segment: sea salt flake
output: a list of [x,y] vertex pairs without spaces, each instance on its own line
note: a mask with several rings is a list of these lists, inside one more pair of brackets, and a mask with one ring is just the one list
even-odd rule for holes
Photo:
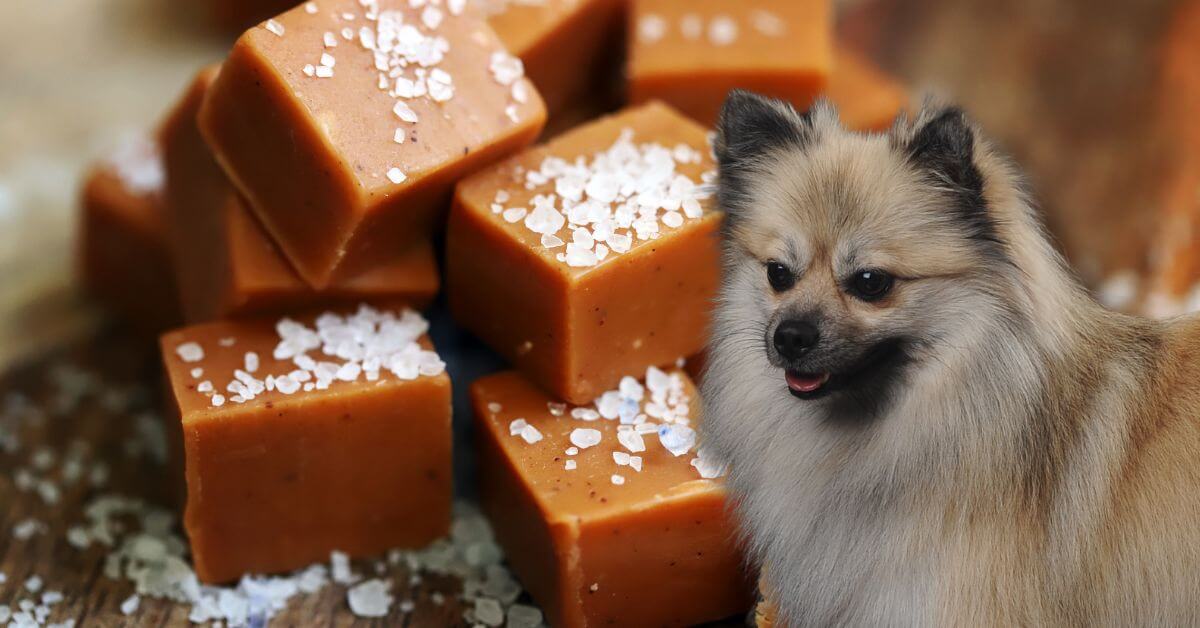
[[273,19],[268,19],[265,24],[265,28],[270,32],[281,37],[285,34],[285,30],[282,24]]
[[625,484],[625,478],[618,474],[613,474],[611,477],[611,483],[615,485],[621,485]]
[[681,425],[662,425],[658,431],[660,442],[672,455],[677,457],[685,454],[693,448],[696,442],[696,435],[695,431],[688,427]]
[[185,342],[176,347],[176,353],[184,362],[189,363],[197,362],[203,359],[205,354],[201,346],[195,342]]
[[521,207],[519,208],[511,208],[504,210],[503,215],[504,220],[509,223],[516,223],[522,220],[527,214],[528,209]]
[[323,43],[326,48],[332,48],[337,46],[338,42],[337,38],[335,34],[331,32],[325,32],[323,36]]
[[393,167],[388,170],[386,177],[393,183],[398,184],[402,183],[408,178],[398,167]]
[[565,470],[574,470],[578,467],[576,461],[572,459],[565,460],[564,466]]
[[667,23],[662,17],[656,14],[646,14],[639,19],[637,27],[638,35],[639,39],[644,42],[650,44],[656,43],[664,37],[667,31]]
[[413,111],[404,101],[396,101],[392,112],[400,119],[405,122],[412,123],[418,122],[418,117],[415,111]]
[[347,591],[347,601],[352,612],[359,617],[382,617],[386,616],[395,598],[390,593],[390,583],[380,579],[371,579],[355,586]]
[[137,611],[140,605],[140,596],[135,593],[126,598],[120,605],[120,610],[123,615],[127,616],[131,615]]
[[334,73],[332,67],[326,66],[318,66],[315,70],[316,77],[321,78],[331,78]]
[[618,442],[629,451],[635,453],[643,452],[646,450],[643,435],[634,430],[624,430],[617,433]]
[[735,20],[729,16],[721,15],[715,17],[710,21],[708,31],[709,41],[717,46],[726,46],[730,45],[736,41],[738,36],[738,26]]
[[586,428],[575,428],[570,435],[570,442],[581,449],[586,449],[595,445],[601,441],[602,435],[599,430]]
[[320,65],[323,66],[333,68],[336,64],[336,60],[331,54],[327,53],[322,53],[320,60]]
[[543,439],[542,433],[535,427],[531,425],[525,425],[521,430],[520,435],[525,442],[529,444],[537,443]]

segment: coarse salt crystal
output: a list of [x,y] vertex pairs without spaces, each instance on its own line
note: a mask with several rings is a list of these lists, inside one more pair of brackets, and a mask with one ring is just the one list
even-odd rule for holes
[[638,36],[641,41],[652,44],[658,42],[665,36],[667,29],[666,21],[660,16],[656,14],[646,14],[639,19],[638,24]]
[[542,433],[535,427],[531,425],[525,425],[521,431],[520,435],[526,443],[531,444],[537,443],[543,439]]
[[205,354],[201,346],[195,342],[185,342],[176,347],[176,353],[184,362],[191,363],[197,362],[203,359]]
[[646,451],[644,440],[641,434],[634,430],[625,430],[623,431],[618,431],[617,437],[620,444],[628,450],[635,453]]
[[193,368],[190,372],[191,377],[198,378],[203,376],[203,368]]
[[415,111],[413,111],[404,101],[397,101],[393,108],[393,112],[397,117],[403,121],[411,123],[416,123],[419,119]]
[[336,66],[336,60],[331,54],[327,53],[322,53],[320,60],[320,65],[332,68]]
[[325,47],[330,48],[336,47],[338,44],[337,36],[332,32],[325,32],[323,35],[323,43]]
[[318,66],[315,70],[316,77],[321,78],[330,78],[335,74],[332,67],[321,65],[323,66]]
[[315,77],[315,67],[311,64],[307,64],[303,67],[302,71],[306,76],[311,77]]
[[123,615],[131,615],[137,611],[140,605],[140,596],[135,593],[126,598],[120,605],[120,610]]
[[306,13],[310,14],[314,14],[318,12],[318,7],[315,2],[307,2],[304,6]]
[[502,215],[504,220],[509,223],[516,223],[522,220],[527,214],[527,208],[511,208],[505,210]]
[[509,429],[510,435],[515,436],[521,434],[522,431],[528,424],[527,420],[523,418],[517,418],[510,422]]
[[718,46],[727,46],[735,42],[738,36],[738,28],[737,24],[731,17],[722,15],[713,18],[709,24],[708,34],[710,42]]
[[254,352],[247,352],[244,357],[244,370],[251,374],[255,372],[259,369],[260,362],[258,354]]
[[268,19],[265,24],[265,28],[272,33],[281,37],[285,34],[285,30],[282,24],[273,19]]
[[398,144],[403,144],[406,139],[406,134],[405,130],[401,128],[396,128],[394,134],[393,141]]
[[623,485],[625,482],[625,478],[618,474],[613,474],[611,477],[611,483],[615,485]]
[[348,605],[355,615],[361,617],[383,617],[387,615],[394,598],[390,593],[390,582],[378,579],[372,579],[364,582],[350,589],[347,594]]
[[211,397],[211,405],[214,407],[219,407],[223,406],[226,401],[225,397],[219,393],[215,394]]
[[599,430],[586,428],[577,428],[570,433],[570,442],[581,449],[586,449],[595,445],[601,441],[602,435]]
[[392,168],[387,171],[387,177],[392,183],[397,184],[403,183],[408,178],[397,166]]
[[578,467],[576,461],[572,459],[565,460],[564,466],[565,470],[574,470]]

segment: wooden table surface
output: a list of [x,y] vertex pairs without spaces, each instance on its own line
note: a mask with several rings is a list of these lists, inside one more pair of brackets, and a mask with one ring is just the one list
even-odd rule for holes
[[[61,384],[81,372],[96,378],[90,393],[34,422],[19,421],[20,449],[0,456],[0,568],[8,580],[0,586],[0,605],[26,597],[21,582],[34,573],[65,594],[50,621],[74,618],[82,625],[172,625],[186,622],[186,607],[147,599],[131,619],[118,612],[132,585],[102,576],[103,549],[77,550],[63,542],[66,527],[80,520],[82,507],[97,493],[117,491],[164,504],[166,471],[135,445],[140,411],[155,408],[158,374],[152,352],[102,326],[99,317],[74,294],[69,273],[76,174],[116,136],[154,120],[195,68],[219,57],[228,41],[198,33],[159,0],[62,1],[53,3],[13,0],[0,4],[7,49],[0,61],[0,251],[0,373],[0,407],[26,396],[34,407],[49,408],[61,402]],[[1031,186],[1060,242],[1087,281],[1094,283],[1122,268],[1145,268],[1160,194],[1162,160],[1170,156],[1170,132],[1157,117],[1157,41],[1178,0],[1111,1],[1065,0],[876,0],[849,2],[839,27],[843,36],[914,85],[959,100],[1028,172]],[[346,608],[344,587],[332,586],[319,595],[296,599],[273,625],[455,625],[463,623],[461,607],[453,600],[442,607],[428,602],[429,591],[457,592],[457,582],[435,579],[423,585],[414,614],[357,621]],[[44,446],[60,453],[77,446],[112,468],[110,483],[103,490],[82,484],[64,489],[59,504],[47,505],[33,492],[18,491],[14,479],[18,468],[31,468],[34,454]],[[49,526],[27,540],[17,540],[8,530],[29,517]],[[104,391],[134,390],[132,407],[115,407]],[[460,373],[464,383],[482,369],[473,362]],[[0,409],[0,428],[14,420]],[[458,482],[470,482],[469,463]]]

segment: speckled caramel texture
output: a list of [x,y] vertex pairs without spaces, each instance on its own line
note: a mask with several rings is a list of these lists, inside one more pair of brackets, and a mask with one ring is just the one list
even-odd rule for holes
[[102,164],[94,167],[86,177],[81,196],[81,213],[76,264],[79,278],[86,292],[137,330],[152,338],[158,333],[179,323],[180,316],[163,215],[162,198],[157,194],[140,194],[129,190],[110,166]]
[[[198,325],[165,334],[160,341],[168,378],[168,411],[180,426],[187,492],[184,522],[197,575],[205,582],[230,582],[245,573],[279,573],[326,560],[333,549],[355,556],[372,556],[393,547],[420,547],[448,532],[451,503],[451,392],[447,374],[404,382],[385,372],[379,381],[336,382],[326,391],[298,392],[290,396],[268,391],[246,403],[213,407],[208,397],[195,389],[202,380],[210,380],[222,394],[236,367],[241,369],[246,351],[256,351],[262,360],[257,376],[290,372],[292,364],[271,359],[277,339],[273,319]],[[175,348],[187,341],[199,342],[206,355],[200,362],[184,363]],[[231,347],[220,347],[222,337],[236,340]],[[199,379],[189,373],[197,366],[205,371]],[[312,318],[296,318],[311,325]]]
[[489,16],[488,21],[510,52],[522,59],[527,75],[534,83],[543,97],[552,116],[557,116],[567,107],[596,97],[596,93],[617,70],[620,59],[614,52],[620,49],[625,5],[621,0],[545,0],[539,3],[506,2],[502,0],[490,0],[490,4],[503,5],[505,9]]
[[314,290],[298,276],[246,206],[214,160],[197,127],[196,116],[204,96],[218,73],[216,65],[200,72],[165,121],[162,131],[167,175],[167,210],[181,299],[188,322],[199,322],[254,313],[276,313],[311,307],[364,302],[385,306],[409,305],[422,309],[436,294],[439,282],[433,246],[426,240],[399,249],[384,263],[358,276],[339,281],[324,290]]
[[[633,142],[657,142],[670,147],[684,142],[704,154],[700,164],[681,164],[678,171],[699,182],[702,172],[714,168],[702,127],[662,104],[653,103],[599,119],[464,180],[457,188],[447,236],[447,291],[450,308],[457,321],[515,364],[527,377],[558,397],[577,403],[589,402],[603,391],[614,388],[622,376],[643,374],[647,366],[668,364],[699,351],[705,342],[711,300],[715,297],[719,271],[717,233],[723,215],[705,200],[705,214],[674,229],[663,226],[659,239],[637,240],[629,252],[611,255],[594,267],[573,268],[554,258],[564,248],[544,249],[538,235],[520,223],[510,224],[489,208],[498,189],[512,194],[507,206],[527,206],[530,198],[544,189],[530,191],[515,181],[521,169],[537,168],[548,155],[572,159],[608,149],[626,127],[634,131]],[[559,235],[570,241],[566,225]]]
[[[316,15],[298,7],[276,18],[286,31],[282,38],[257,25],[239,38],[202,106],[199,124],[217,159],[300,276],[316,289],[370,269],[398,248],[429,236],[446,205],[454,181],[533,142],[545,121],[545,107],[529,81],[529,98],[526,104],[514,104],[509,88],[495,81],[489,69],[490,54],[503,48],[482,17],[472,10],[460,17],[447,16],[437,32],[450,42],[450,51],[439,66],[453,76],[455,96],[442,104],[423,97],[407,102],[420,118],[417,124],[404,123],[393,114],[394,99],[378,88],[372,53],[338,35],[339,46],[327,50],[322,43],[323,33],[367,24],[362,17],[348,22],[339,17],[343,12],[363,13],[357,0],[325,0]],[[325,51],[337,60],[333,78],[310,78],[301,72],[305,64],[317,64]],[[382,0],[381,9],[398,9],[414,21],[420,13],[403,0]],[[408,179],[397,185],[385,176],[392,166],[404,171]],[[401,126],[411,130],[403,145],[393,142],[394,131]],[[515,123],[504,111],[515,105]]]
[[[627,72],[630,101],[636,103],[659,98],[703,124],[713,125],[728,92],[736,87],[785,100],[804,108],[824,90],[833,65],[831,3],[827,0],[744,0],[737,2],[722,0],[631,0]],[[709,42],[707,25],[713,16],[729,16],[737,20],[739,27],[737,39],[729,45],[718,46]],[[788,31],[781,37],[770,37],[747,25],[747,17],[753,10],[768,10],[786,22]],[[656,42],[645,42],[636,36],[638,20],[649,13],[664,19],[669,26],[664,37]],[[689,14],[701,16],[706,27],[698,39],[687,39],[678,28],[682,17]]]
[[[703,480],[689,463],[693,454],[674,457],[649,434],[641,473],[614,464],[612,451],[625,451],[616,440],[616,421],[585,422],[551,414],[546,404],[553,399],[513,371],[479,379],[471,388],[480,454],[481,499],[516,574],[546,613],[549,624],[560,627],[689,625],[716,620],[749,610],[752,598],[731,519],[725,509],[725,492],[719,480]],[[581,426],[602,431],[602,442],[575,455],[577,470],[564,470],[570,431]],[[523,417],[545,437],[534,445],[508,433],[510,422]],[[623,485],[612,485],[610,475],[618,472],[627,479]],[[696,391],[689,380],[686,387],[694,397]]]

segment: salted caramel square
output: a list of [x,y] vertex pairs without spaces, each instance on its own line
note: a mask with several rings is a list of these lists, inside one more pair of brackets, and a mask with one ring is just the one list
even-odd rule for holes
[[169,411],[180,435],[174,443],[186,483],[184,523],[197,576],[206,583],[230,582],[247,573],[284,572],[326,559],[334,549],[355,556],[370,556],[394,547],[420,547],[447,533],[451,516],[451,388],[443,365],[426,336],[427,322],[412,310],[386,311],[364,307],[351,313],[224,321],[196,325],[164,334],[160,342],[168,383]]
[[83,288],[88,294],[139,332],[155,335],[180,321],[179,304],[174,281],[163,206],[163,170],[161,148],[157,138],[135,137],[126,141],[108,157],[91,168],[85,178],[81,194],[81,213],[77,238],[76,271]]
[[455,319],[519,368],[527,377],[557,397],[576,403],[587,403],[628,375],[643,372],[649,365],[667,365],[702,349],[719,275],[718,230],[723,215],[715,209],[707,186],[714,168],[704,128],[663,104],[653,103],[598,119],[463,180],[457,188],[447,233],[447,298]]
[[423,309],[432,300],[440,286],[433,245],[427,239],[395,250],[390,258],[362,274],[336,282],[325,289],[315,289],[303,281],[287,261],[219,167],[198,129],[196,118],[202,102],[218,73],[217,65],[200,71],[166,119],[161,130],[167,177],[167,214],[176,274],[185,316],[190,323],[224,318],[367,302],[386,307],[410,306]]
[[631,4],[627,70],[630,101],[636,103],[660,98],[703,124],[712,126],[729,91],[738,87],[787,101],[804,110],[825,89],[833,64],[832,11],[829,0],[749,0],[733,3],[722,0],[633,0]]
[[693,625],[747,612],[753,600],[752,577],[747,574],[721,480],[722,470],[695,449],[699,403],[693,383],[683,373],[649,369],[643,382],[628,378],[591,405],[574,407],[558,402],[516,372],[501,373],[476,381],[471,389],[480,459],[480,499],[513,569],[553,626],[574,627],[606,625],[637,626]]
[[487,14],[489,23],[510,52],[522,60],[526,74],[533,82],[542,96],[553,119],[567,108],[598,100],[618,73],[624,23],[625,6],[621,0],[540,0],[536,2],[517,0],[479,0]]
[[545,106],[516,58],[507,52],[479,12],[462,0],[411,2],[404,0],[331,0],[295,8],[248,30],[237,42],[204,100],[199,115],[200,127],[217,160],[301,278],[318,290],[377,266],[400,247],[428,238],[446,207],[454,181],[533,142],[545,121]]

